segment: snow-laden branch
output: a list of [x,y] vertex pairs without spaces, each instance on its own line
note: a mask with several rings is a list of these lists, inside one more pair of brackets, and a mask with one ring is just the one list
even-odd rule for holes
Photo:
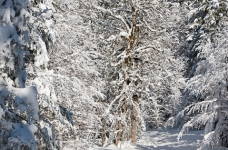
[[136,52],[143,52],[150,48],[153,48],[151,49],[155,50],[159,52],[161,52],[163,51],[157,48],[152,45],[147,45],[149,46],[144,46],[140,47],[133,51]]
[[107,12],[111,14],[110,15],[119,20],[123,23],[126,29],[127,33],[130,33],[131,29],[129,27],[127,23],[122,16],[113,14],[113,12],[107,9],[101,8],[103,7],[95,6],[94,5],[95,8],[103,12]]

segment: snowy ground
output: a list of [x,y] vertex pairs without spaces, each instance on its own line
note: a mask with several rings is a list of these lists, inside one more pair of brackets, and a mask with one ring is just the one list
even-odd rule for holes
[[137,145],[132,145],[129,143],[122,144],[118,149],[115,145],[110,145],[107,147],[102,148],[98,147],[94,147],[93,150],[196,150],[197,146],[198,140],[202,140],[203,136],[203,132],[202,130],[198,131],[189,131],[188,133],[184,134],[180,141],[177,141],[178,131],[177,129],[172,129],[170,130],[153,130],[144,132],[141,139],[140,138],[136,144]]

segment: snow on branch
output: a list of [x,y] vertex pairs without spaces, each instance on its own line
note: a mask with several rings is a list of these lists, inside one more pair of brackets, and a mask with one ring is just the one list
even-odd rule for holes
[[202,114],[207,113],[213,110],[213,108],[217,106],[216,103],[217,103],[217,99],[211,99],[213,100],[204,101],[192,104],[184,108],[185,109],[181,111],[175,116],[177,117],[171,117],[167,122],[165,126],[180,126],[185,119],[186,118],[190,117],[195,114]]
[[125,28],[126,28],[126,29],[129,34],[131,30],[128,25],[124,18],[122,16],[113,14],[113,12],[107,9],[97,6],[95,6],[95,8],[103,12],[107,12],[112,16],[119,20],[123,23]]

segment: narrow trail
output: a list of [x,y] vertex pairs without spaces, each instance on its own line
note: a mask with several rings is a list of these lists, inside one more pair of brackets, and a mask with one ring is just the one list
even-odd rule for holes
[[135,145],[128,143],[121,144],[119,148],[118,148],[114,145],[110,145],[106,147],[103,148],[99,147],[94,147],[93,150],[196,150],[197,148],[198,141],[203,139],[203,135],[204,131],[202,130],[197,131],[193,130],[188,132],[184,134],[180,141],[177,141],[178,131],[177,129],[172,129],[168,130],[154,130],[143,132],[141,139],[139,139]]

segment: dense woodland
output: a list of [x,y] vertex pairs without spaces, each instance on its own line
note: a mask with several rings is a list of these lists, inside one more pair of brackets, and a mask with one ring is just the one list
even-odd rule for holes
[[147,129],[164,127],[169,128],[180,128],[178,141],[187,130],[204,130],[204,138],[199,145],[199,149],[206,150],[210,148],[224,149],[228,148],[228,31],[228,0],[180,0],[174,1],[154,0],[19,0],[0,0],[0,149],[46,150],[61,149],[87,149],[96,143],[102,147],[112,144],[118,145],[124,141],[130,141],[134,144],[141,137],[141,133]]

